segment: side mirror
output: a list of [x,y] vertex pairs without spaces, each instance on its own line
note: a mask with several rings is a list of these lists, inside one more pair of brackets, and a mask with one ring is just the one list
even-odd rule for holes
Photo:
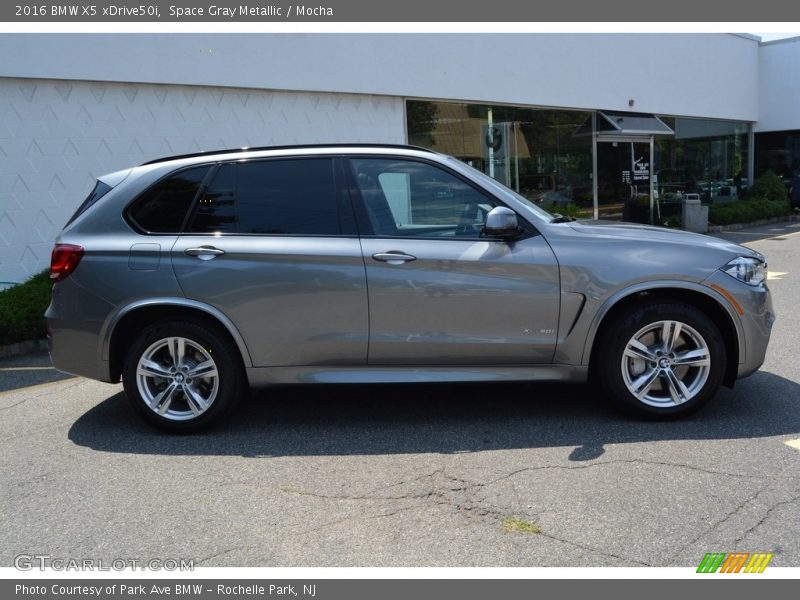
[[485,224],[481,232],[487,236],[504,239],[511,239],[519,236],[520,232],[516,213],[507,207],[498,206],[494,208],[487,214]]

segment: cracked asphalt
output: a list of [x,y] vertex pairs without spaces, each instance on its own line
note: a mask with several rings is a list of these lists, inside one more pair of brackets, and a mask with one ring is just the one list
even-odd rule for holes
[[[64,558],[184,558],[208,566],[696,566],[707,551],[775,552],[772,566],[800,566],[800,451],[785,442],[800,439],[800,318],[797,311],[800,222],[723,235],[758,249],[768,257],[778,319],[765,365],[757,374],[720,393],[703,412],[687,420],[671,423],[643,423],[621,416],[606,406],[590,386],[528,384],[282,387],[258,393],[222,429],[196,436],[169,436],[153,431],[133,414],[119,387],[61,375],[49,369],[46,354],[0,360],[0,566],[12,566],[16,554],[44,554]],[[539,527],[540,533],[504,530],[503,522],[512,516]]]

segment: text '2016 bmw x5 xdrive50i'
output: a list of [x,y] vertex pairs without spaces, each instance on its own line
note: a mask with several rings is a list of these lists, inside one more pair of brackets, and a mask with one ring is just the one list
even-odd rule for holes
[[48,313],[53,364],[60,370],[108,382],[122,381],[131,404],[150,422],[171,430],[195,430],[222,419],[249,387],[273,383],[412,382],[531,380],[583,381],[594,376],[609,397],[642,416],[669,418],[691,413],[710,399],[719,385],[751,374],[762,364],[774,318],[763,257],[755,251],[706,236],[633,224],[574,221],[553,216],[482,173],[453,158],[423,149],[399,146],[340,145],[225,151],[163,159],[103,177],[58,237],[52,256],[53,297]]

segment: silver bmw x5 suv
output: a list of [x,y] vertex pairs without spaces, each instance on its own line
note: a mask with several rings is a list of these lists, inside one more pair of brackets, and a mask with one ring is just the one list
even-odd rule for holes
[[358,144],[233,150],[167,158],[104,176],[59,235],[52,254],[53,297],[48,312],[52,361],[59,370],[108,382],[122,381],[128,398],[144,419],[172,431],[196,431],[225,417],[249,387],[275,383],[434,382],[538,380],[581,382],[593,377],[610,398],[643,417],[672,418],[685,415],[706,404],[718,387],[750,374],[762,365],[774,319],[763,256],[752,250],[705,236],[632,224],[577,221],[551,214],[453,157],[418,148]]

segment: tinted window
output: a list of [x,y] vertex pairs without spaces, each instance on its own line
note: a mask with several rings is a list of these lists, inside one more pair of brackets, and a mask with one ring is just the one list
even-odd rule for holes
[[235,164],[225,164],[220,166],[213,179],[199,199],[194,217],[187,231],[202,233],[217,232],[236,232],[237,220],[235,202],[236,180],[236,173]]
[[403,160],[356,158],[351,161],[356,181],[370,225],[375,235],[385,236],[448,237],[479,237],[486,215],[496,204],[493,200],[451,173],[429,164]]
[[340,233],[332,159],[292,159],[235,163],[223,165],[198,203],[197,211],[189,230],[198,233],[225,232],[251,234],[301,235],[335,235]]
[[143,230],[156,233],[175,233],[179,232],[185,217],[209,168],[208,166],[201,166],[180,171],[155,184],[137,199],[128,211],[129,218]]

